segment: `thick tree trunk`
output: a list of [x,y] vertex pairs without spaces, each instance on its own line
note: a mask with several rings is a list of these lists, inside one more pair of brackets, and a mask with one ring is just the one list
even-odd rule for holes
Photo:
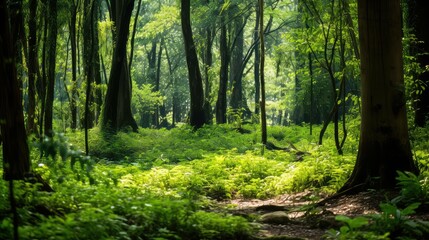
[[0,1],[0,78],[0,128],[3,151],[3,178],[6,180],[13,180],[24,179],[25,175],[30,171],[30,167],[29,152],[24,124],[23,108],[21,102],[21,96],[17,78],[17,73],[15,63],[14,50],[11,33],[9,18],[9,14],[6,1]]
[[356,164],[351,176],[340,191],[356,186],[363,183],[370,184],[370,188],[395,188],[396,171],[408,171],[417,173],[418,171],[413,161],[408,135],[405,101],[405,94],[403,74],[402,55],[401,9],[399,0],[381,0],[377,1],[369,0],[358,0],[358,7],[361,58],[362,106],[362,117],[360,143]]
[[190,112],[190,125],[196,128],[202,127],[203,125],[207,123],[206,115],[204,111],[204,95],[202,83],[202,78],[199,66],[198,59],[193,38],[191,25],[190,18],[190,0],[181,0],[181,22],[185,48],[186,57],[188,69],[190,90],[191,105]]
[[56,63],[56,56],[57,34],[57,0],[50,0],[48,8],[49,10],[49,23],[48,40],[49,44],[48,49],[48,60],[47,83],[47,90],[45,102],[45,106],[44,129],[44,133],[49,136],[52,136],[53,132],[53,113],[54,93],[55,81],[56,73],[55,75]]
[[114,9],[112,3],[112,14],[114,11],[116,17],[115,22],[117,30],[116,37],[116,42],[113,56],[109,82],[103,111],[102,128],[106,131],[116,132],[116,131],[126,127],[131,127],[133,131],[137,131],[138,127],[133,117],[131,110],[131,84],[127,60],[126,48],[129,32],[129,25],[134,4],[134,0],[128,0],[124,1],[120,0],[116,0]]
[[220,42],[220,59],[221,57],[220,78],[219,85],[218,96],[216,104],[216,123],[221,124],[226,123],[227,99],[228,72],[229,58],[228,54],[227,37],[227,31],[225,23],[225,19],[222,15],[221,25]]

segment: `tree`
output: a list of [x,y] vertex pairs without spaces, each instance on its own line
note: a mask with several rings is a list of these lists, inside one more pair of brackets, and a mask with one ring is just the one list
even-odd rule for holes
[[229,53],[227,43],[227,28],[224,13],[220,13],[222,14],[221,18],[220,27],[221,31],[219,40],[221,41],[219,45],[221,66],[220,67],[219,82],[218,97],[216,103],[216,123],[221,124],[226,123],[227,99],[228,74],[229,57]]
[[190,91],[191,105],[190,110],[190,125],[196,128],[201,127],[208,122],[204,110],[204,95],[202,83],[202,78],[200,70],[199,65],[197,54],[194,42],[193,37],[190,18],[190,0],[181,0],[181,17],[182,31],[184,40],[186,59],[187,60],[188,72]]
[[29,173],[30,167],[29,152],[24,124],[23,108],[21,102],[21,94],[18,83],[15,61],[15,48],[13,47],[9,16],[9,12],[7,6],[6,1],[0,1],[0,45],[2,46],[0,49],[0,121],[0,128],[3,151],[3,165],[4,171],[3,176],[5,180],[17,180],[24,179],[25,174]]
[[72,80],[70,94],[70,101],[71,121],[71,129],[76,129],[77,125],[77,105],[76,101],[77,97],[77,46],[76,27],[77,17],[80,0],[72,0],[71,5],[71,15],[69,24],[69,28],[71,45],[71,55],[72,63],[71,61],[72,69]]
[[39,82],[41,78],[40,75],[38,60],[37,27],[37,21],[36,17],[37,13],[38,1],[36,0],[30,0],[29,2],[30,10],[28,22],[29,33],[28,38],[28,46],[29,50],[28,63],[28,97],[27,120],[27,133],[37,133],[37,127],[35,123],[36,105],[36,87],[35,83],[38,78]]
[[48,7],[49,18],[48,25],[49,23],[48,38],[48,44],[49,42],[48,51],[47,76],[47,89],[45,101],[44,122],[44,133],[50,137],[53,133],[53,114],[54,92],[56,71],[56,56],[57,34],[58,29],[57,22],[57,0],[50,0]]
[[260,82],[261,100],[260,104],[261,122],[262,144],[266,145],[267,143],[267,124],[266,120],[265,99],[265,77],[264,73],[265,61],[265,52],[264,31],[263,23],[264,11],[264,0],[259,0],[259,18],[260,16],[259,25],[260,51]]
[[129,32],[129,25],[134,4],[134,0],[116,0],[111,2],[112,15],[116,28],[116,33],[115,35],[116,41],[112,60],[112,64],[103,112],[102,127],[105,130],[114,132],[122,128],[129,126],[136,132],[138,128],[131,111],[131,85],[130,76],[128,68],[127,55],[127,43]]
[[406,171],[417,173],[418,171],[413,161],[408,135],[405,101],[402,55],[402,48],[401,13],[400,0],[381,0],[377,1],[369,0],[358,0],[359,36],[361,56],[362,116],[359,150],[355,167],[349,179],[339,191],[345,190],[364,184],[373,188],[395,188],[396,171]]

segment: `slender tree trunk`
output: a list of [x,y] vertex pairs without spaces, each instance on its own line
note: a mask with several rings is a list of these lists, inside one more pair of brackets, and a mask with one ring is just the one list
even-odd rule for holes
[[359,33],[361,56],[362,111],[361,134],[356,164],[351,176],[340,191],[364,184],[375,189],[395,187],[397,171],[407,171],[419,173],[413,161],[409,140],[406,114],[404,81],[403,77],[401,13],[400,0],[358,0]]
[[84,73],[86,80],[86,89],[84,123],[85,131],[86,133],[88,128],[93,128],[94,113],[91,109],[90,106],[94,99],[93,95],[91,91],[91,86],[94,82],[95,75],[93,66],[94,64],[93,60],[94,52],[93,24],[94,0],[85,0],[84,3],[83,27],[82,31],[83,35],[83,53]]
[[132,61],[133,63],[134,53],[134,48],[135,36],[137,31],[137,27],[138,19],[140,11],[141,5],[142,0],[139,0],[138,2],[137,9],[134,21],[133,29],[132,34],[130,45],[130,49],[129,66],[130,73],[131,75]]
[[[260,71],[259,73],[260,65],[260,47],[256,46],[254,51],[254,79],[255,93],[255,97],[254,101],[255,105],[254,113],[259,115],[260,111]],[[253,38],[253,42],[256,43],[259,41],[259,35],[260,15],[261,11],[259,8],[259,4],[257,4],[256,9],[255,25]]]
[[56,76],[56,56],[57,34],[57,0],[50,0],[48,8],[49,10],[49,25],[48,40],[49,44],[48,53],[49,62],[48,60],[47,83],[47,91],[46,98],[45,103],[46,101],[44,132],[47,136],[52,136],[53,132],[53,111],[54,95],[54,91]]
[[266,119],[265,98],[265,77],[264,73],[265,61],[265,44],[263,27],[264,7],[264,0],[259,0],[260,18],[259,32],[260,44],[261,53],[260,60],[260,72],[261,100],[260,104],[261,116],[261,122],[262,144],[266,145],[267,143],[267,124]]
[[230,102],[231,108],[236,111],[240,109],[244,109],[247,108],[247,104],[244,102],[242,78],[243,78],[243,63],[244,41],[244,25],[242,17],[236,17],[234,24],[234,29],[236,37],[235,45],[232,52],[231,67],[230,74],[231,72],[232,90]]
[[204,63],[204,75],[205,91],[204,89],[205,95],[205,111],[207,115],[206,118],[209,123],[213,122],[212,121],[211,97],[211,80],[209,71],[210,71],[213,65],[213,56],[212,52],[213,42],[213,33],[214,31],[212,26],[206,28],[206,42],[205,46]]
[[30,0],[29,5],[29,17],[28,24],[29,32],[28,43],[29,49],[28,72],[28,98],[27,121],[27,134],[37,133],[37,127],[35,122],[36,106],[36,90],[35,86],[37,79],[41,80],[38,77],[38,58],[37,35],[37,22],[36,18],[38,1],[36,0]]
[[70,100],[71,122],[71,129],[73,130],[77,128],[77,108],[76,104],[77,94],[77,48],[76,41],[77,43],[76,36],[76,23],[79,0],[73,0],[71,8],[71,17],[69,25],[70,36],[71,46],[71,61],[72,68],[71,89],[70,88],[71,95]]
[[227,30],[224,15],[221,17],[221,21],[220,46],[220,59],[221,57],[220,77],[218,94],[218,98],[216,104],[216,123],[221,124],[226,123],[227,99],[228,72],[229,58],[228,54],[227,37]]
[[189,79],[190,91],[191,104],[190,113],[190,125],[196,128],[202,127],[203,125],[207,123],[206,115],[204,111],[204,95],[202,83],[202,78],[199,66],[198,59],[193,38],[190,17],[190,0],[181,0],[181,22],[185,48],[186,58],[187,62]]

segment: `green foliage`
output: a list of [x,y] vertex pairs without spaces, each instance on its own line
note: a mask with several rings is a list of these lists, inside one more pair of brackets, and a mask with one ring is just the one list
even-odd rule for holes
[[396,179],[398,180],[398,184],[401,189],[400,191],[400,195],[394,199],[395,202],[408,204],[418,202],[424,204],[429,204],[429,188],[428,177],[422,174],[423,175],[416,176],[415,174],[408,172],[398,172],[398,176]]
[[94,161],[88,156],[68,142],[68,140],[63,133],[54,134],[54,137],[44,137],[41,142],[34,143],[35,147],[40,150],[40,158],[37,162],[36,160],[34,168],[36,172],[41,172],[49,179],[52,177],[56,177],[56,181],[60,183],[67,180],[68,177],[73,177],[80,181],[88,181],[92,184],[95,182],[91,174],[93,167]]
[[414,214],[420,203],[414,203],[401,210],[391,203],[382,203],[380,205],[381,213],[358,217],[354,218],[350,218],[345,216],[337,216],[336,220],[345,224],[337,231],[332,229],[328,231],[327,236],[326,234],[327,239],[423,239],[429,237],[429,222],[419,220],[415,220],[409,217],[410,214]]

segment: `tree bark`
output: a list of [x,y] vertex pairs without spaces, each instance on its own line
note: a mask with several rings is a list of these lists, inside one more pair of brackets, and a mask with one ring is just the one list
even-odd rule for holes
[[261,129],[262,139],[261,141],[263,145],[267,145],[267,124],[266,119],[265,98],[265,78],[264,74],[265,58],[265,44],[263,27],[264,5],[264,0],[259,0],[260,18],[259,23],[260,23],[259,27],[260,49],[261,49],[260,56],[260,72],[261,100],[260,104],[261,118]]
[[[260,60],[260,49],[257,45],[254,51],[254,76],[255,96],[254,102],[255,106],[254,113],[259,115],[260,111],[260,107],[259,103],[260,99],[260,74],[259,70]],[[259,4],[257,4],[256,8],[255,25],[253,38],[253,42],[256,44],[259,40],[259,29],[260,13]]]
[[191,103],[190,112],[190,125],[196,128],[200,128],[207,123],[206,115],[204,111],[204,95],[202,83],[202,78],[195,46],[193,38],[190,17],[190,0],[181,0],[181,21],[182,31],[184,39],[185,51],[188,69],[190,92]]
[[54,93],[55,81],[56,73],[55,75],[56,63],[56,56],[57,34],[57,0],[50,0],[48,8],[49,10],[49,21],[48,40],[49,44],[48,49],[47,82],[47,89],[45,102],[45,106],[44,129],[44,133],[48,136],[53,136],[53,113]]
[[70,36],[71,46],[72,74],[72,78],[70,94],[70,100],[71,122],[71,129],[73,130],[77,128],[77,108],[76,104],[77,94],[77,47],[76,32],[76,28],[78,5],[80,0],[73,0],[71,9],[71,17],[69,25]]
[[340,190],[341,191],[364,183],[369,184],[371,188],[380,189],[395,188],[396,171],[409,171],[415,173],[419,172],[413,161],[408,135],[405,101],[404,79],[403,79],[401,15],[400,0],[358,0],[359,31],[361,55],[362,112],[361,133],[359,145],[359,150],[355,167],[350,178]]
[[244,41],[244,22],[242,17],[238,16],[235,20],[234,25],[234,30],[236,35],[236,39],[234,47],[232,53],[230,74],[231,72],[232,89],[231,94],[230,105],[233,110],[237,110],[247,108],[247,104],[244,102],[242,78],[243,78],[243,63]]
[[29,4],[30,8],[28,24],[29,31],[28,42],[29,51],[28,70],[28,92],[27,125],[27,134],[37,133],[37,126],[35,122],[36,106],[36,86],[35,86],[37,79],[40,79],[38,68],[38,58],[37,35],[37,20],[36,20],[38,1],[36,0],[30,0]]
[[0,1],[0,47],[0,80],[0,126],[3,151],[3,178],[6,180],[19,180],[24,179],[25,175],[30,171],[29,151],[27,143],[26,133],[24,123],[23,108],[21,102],[21,93],[18,85],[17,72],[15,64],[15,54],[13,45],[9,19],[9,13],[6,1]]
[[229,58],[228,54],[227,37],[227,30],[224,16],[221,16],[221,31],[219,41],[220,39],[220,59],[221,63],[220,70],[220,74],[218,96],[216,104],[216,123],[221,124],[226,123],[227,99],[228,72]]
[[117,29],[114,53],[112,60],[112,64],[106,97],[103,112],[102,127],[104,131],[115,132],[126,127],[131,127],[133,131],[137,131],[138,127],[133,117],[131,110],[131,82],[128,67],[126,49],[129,32],[129,25],[134,4],[134,0],[117,0],[112,2],[112,14],[114,11],[116,29]]

